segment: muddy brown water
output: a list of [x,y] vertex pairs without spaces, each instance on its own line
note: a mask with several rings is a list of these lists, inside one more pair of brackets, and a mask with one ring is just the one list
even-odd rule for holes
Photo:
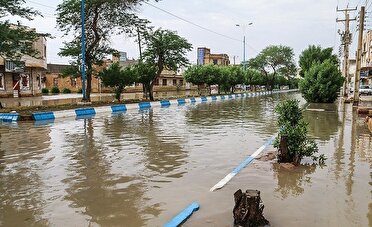
[[161,226],[193,201],[200,202],[201,208],[183,226],[232,226],[233,193],[238,189],[259,189],[265,206],[264,214],[273,226],[372,226],[372,138],[363,121],[352,113],[351,106],[331,105],[309,105],[309,109],[323,109],[324,111],[305,111],[304,115],[309,124],[310,135],[315,138],[319,145],[320,152],[328,157],[325,167],[305,165],[293,170],[282,168],[271,161],[255,161],[244,169],[223,188],[215,192],[209,192],[210,188],[220,180],[244,159],[258,149],[277,130],[273,108],[281,99],[296,98],[305,103],[299,94],[291,93],[264,97],[248,98],[165,108],[155,108],[149,111],[102,116],[91,119],[57,121],[53,124],[41,126],[29,123],[0,125],[0,226]]

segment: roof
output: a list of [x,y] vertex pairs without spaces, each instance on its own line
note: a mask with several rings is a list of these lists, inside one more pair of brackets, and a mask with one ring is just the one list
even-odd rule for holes
[[72,67],[71,65],[55,64],[48,64],[47,67],[47,73],[55,73],[59,74],[63,72],[63,70],[67,69],[68,68]]

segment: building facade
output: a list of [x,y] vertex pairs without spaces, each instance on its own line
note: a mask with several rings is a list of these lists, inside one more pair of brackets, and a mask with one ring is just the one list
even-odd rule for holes
[[361,72],[360,79],[361,85],[372,85],[372,30],[368,30],[368,31],[364,33],[363,38],[362,48],[361,65]]
[[47,43],[46,38],[40,36],[33,44],[33,48],[39,52],[39,56],[37,58],[31,57],[26,55],[21,57],[20,62],[15,62],[8,58],[4,56],[0,56],[0,97],[17,97],[36,96],[41,94],[41,90],[45,85],[45,74],[47,67],[47,61],[46,57]]
[[210,64],[221,65],[226,66],[230,64],[229,56],[226,54],[213,54],[211,53],[209,48],[203,47],[199,47],[197,50],[197,64],[200,65]]

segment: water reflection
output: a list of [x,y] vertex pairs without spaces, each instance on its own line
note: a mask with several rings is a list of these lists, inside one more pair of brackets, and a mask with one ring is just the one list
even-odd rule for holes
[[71,201],[71,207],[80,208],[82,214],[89,216],[89,222],[107,226],[120,226],[125,222],[129,226],[141,226],[145,225],[145,216],[140,214],[143,213],[141,202],[144,198],[145,186],[142,180],[137,177],[115,174],[111,173],[111,164],[108,157],[110,153],[106,153],[107,149],[104,149],[99,133],[95,132],[92,119],[83,119],[83,134],[78,129],[76,134],[67,135],[66,140],[74,148],[69,152],[68,157],[72,162],[68,167],[69,177],[63,181],[68,185],[66,200]]
[[308,127],[309,133],[311,136],[316,138],[322,141],[329,141],[331,137],[337,135],[338,128],[341,124],[338,119],[338,112],[336,104],[310,104],[308,108],[313,109],[324,109],[324,112],[314,111],[309,110],[303,112],[304,120],[309,123]]
[[43,209],[46,202],[44,201],[42,191],[45,186],[40,175],[41,171],[40,161],[49,148],[49,129],[45,128],[37,130],[26,127],[27,130],[16,129],[10,132],[0,126],[0,200],[1,204],[0,209],[0,225],[5,226],[48,226],[48,221],[43,218]]
[[280,193],[282,199],[284,199],[290,196],[298,196],[304,193],[304,186],[311,186],[312,183],[310,175],[314,173],[317,167],[315,164],[301,165],[293,168],[289,167],[285,167],[284,165],[275,163],[274,165],[273,163],[274,177],[277,179],[278,183],[277,187],[274,191]]

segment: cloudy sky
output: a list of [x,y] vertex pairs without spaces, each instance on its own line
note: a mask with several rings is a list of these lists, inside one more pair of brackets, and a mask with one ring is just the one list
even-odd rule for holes
[[[138,15],[151,21],[154,26],[176,31],[193,45],[194,50],[187,54],[192,63],[196,63],[196,47],[209,47],[213,53],[227,53],[232,60],[235,55],[237,62],[243,60],[243,48],[242,39],[245,34],[247,43],[246,50],[247,58],[252,58],[261,50],[267,46],[280,44],[289,46],[293,48],[297,57],[310,43],[327,47],[335,47],[335,53],[338,53],[339,45],[339,37],[336,30],[344,28],[343,23],[336,24],[336,17],[343,18],[343,13],[336,13],[336,5],[340,8],[360,6],[367,3],[368,12],[372,11],[372,1],[357,0],[230,0],[163,0],[157,3],[151,2],[155,7],[145,4],[138,9]],[[55,38],[48,41],[48,63],[67,63],[68,59],[61,58],[57,55],[64,39],[68,41],[68,37],[62,37],[60,32],[56,29],[55,16],[55,8],[63,0],[26,0],[27,4],[43,13],[44,18],[37,18],[32,21],[24,21],[23,23],[31,27],[35,27],[37,31],[51,33]],[[139,54],[137,44],[130,38],[121,35],[112,38],[112,45],[116,50],[127,51],[129,58],[137,58]],[[356,34],[355,21],[351,25],[351,31]],[[254,23],[246,28],[236,26],[236,24],[246,25],[250,23]],[[170,12],[181,18],[168,14],[164,11]],[[351,17],[355,16],[357,12],[351,12]],[[203,29],[198,26],[210,29],[214,32]],[[193,23],[188,23],[180,19],[184,19]],[[354,42],[358,36],[354,34]],[[355,48],[350,52],[354,55]]]

